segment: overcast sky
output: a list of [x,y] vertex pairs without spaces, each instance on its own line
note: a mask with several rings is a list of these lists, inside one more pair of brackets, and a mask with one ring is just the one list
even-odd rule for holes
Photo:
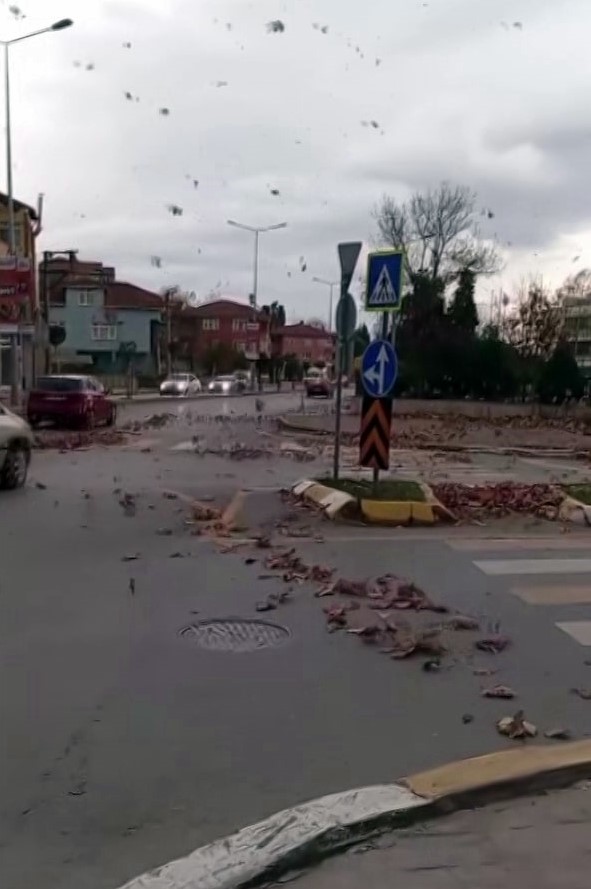
[[[227,226],[228,217],[259,227],[286,221],[288,228],[261,236],[259,302],[283,301],[291,318],[326,315],[327,289],[312,282],[312,277],[338,278],[337,241],[374,238],[371,210],[384,192],[401,199],[446,179],[473,188],[495,219],[481,218],[482,233],[502,247],[505,266],[501,277],[481,285],[479,297],[487,301],[490,288],[510,288],[526,273],[541,273],[551,283],[591,263],[591,118],[589,110],[591,2],[581,0],[365,0],[22,0],[20,19],[11,0],[0,0],[3,35],[10,38],[68,16],[76,21],[71,30],[36,37],[11,48],[15,196],[34,204],[39,191],[46,195],[41,249],[78,248],[80,257],[116,265],[118,277],[156,290],[173,283],[204,296],[213,289],[244,299],[252,288],[252,235]],[[268,33],[267,23],[277,19],[285,25],[283,33]],[[182,207],[183,215],[171,215],[169,205]]]

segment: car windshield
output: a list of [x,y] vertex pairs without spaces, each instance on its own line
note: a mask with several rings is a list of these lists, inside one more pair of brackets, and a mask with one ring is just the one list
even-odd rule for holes
[[215,377],[213,382],[233,382],[235,378],[232,376],[226,375],[224,376],[219,376]]
[[41,391],[52,392],[72,392],[84,390],[84,382],[82,378],[58,377],[48,377],[39,377],[35,387]]
[[191,377],[187,374],[174,374],[167,378],[171,381],[178,382],[188,382],[190,378]]

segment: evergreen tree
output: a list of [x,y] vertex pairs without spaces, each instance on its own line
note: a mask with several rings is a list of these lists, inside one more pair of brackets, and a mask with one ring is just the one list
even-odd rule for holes
[[466,268],[459,273],[457,286],[448,311],[448,315],[453,324],[470,334],[474,334],[478,325],[478,314],[474,298],[476,277],[472,269]]

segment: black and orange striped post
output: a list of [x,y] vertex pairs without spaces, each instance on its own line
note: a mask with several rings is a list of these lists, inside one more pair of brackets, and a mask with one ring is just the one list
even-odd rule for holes
[[375,398],[368,396],[364,396],[362,404],[360,435],[360,466],[377,470],[387,470],[389,466],[389,457],[392,411],[392,398]]

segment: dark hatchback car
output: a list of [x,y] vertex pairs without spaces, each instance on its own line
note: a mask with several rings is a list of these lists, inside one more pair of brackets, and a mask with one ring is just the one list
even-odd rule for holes
[[27,418],[31,426],[36,426],[45,421],[50,421],[58,425],[90,428],[102,424],[110,426],[116,422],[116,406],[101,383],[93,377],[81,375],[46,375],[38,378],[34,388],[30,392],[27,405]]

